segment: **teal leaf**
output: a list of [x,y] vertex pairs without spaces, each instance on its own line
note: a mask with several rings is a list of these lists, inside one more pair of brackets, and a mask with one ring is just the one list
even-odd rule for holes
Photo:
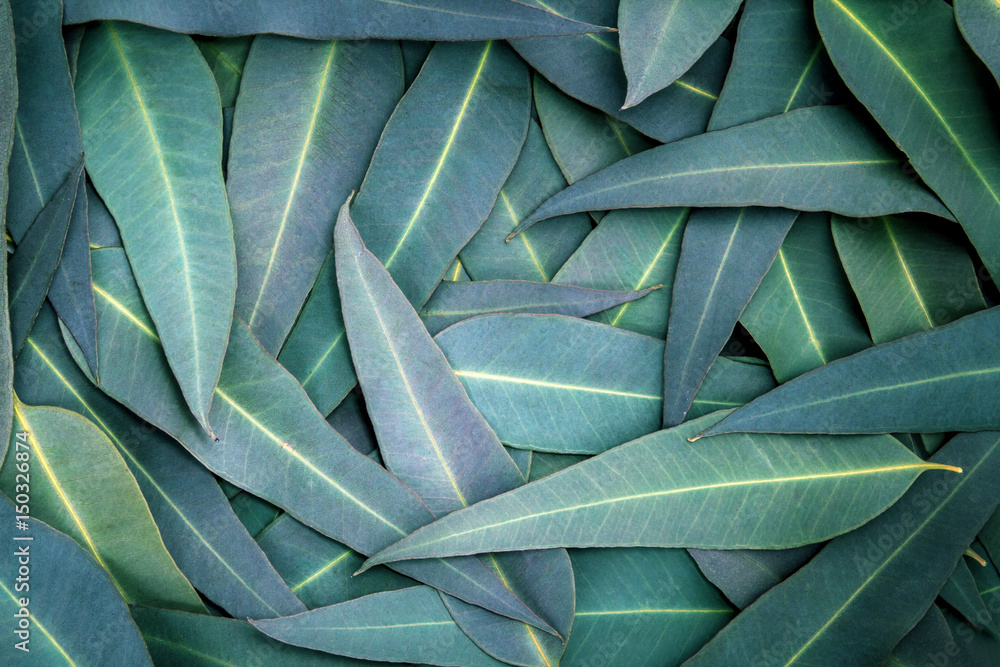
[[[5,223],[8,193],[8,163],[11,152],[15,130],[14,125],[18,98],[14,49],[14,33],[9,4],[0,3],[0,86],[11,92],[0,98],[0,223]],[[8,299],[7,257],[5,253],[0,266],[0,387],[11,388],[13,370],[13,360],[10,337]],[[4,448],[9,441],[13,412],[13,391],[0,393],[0,448]]]
[[948,649],[954,652],[958,646],[946,619],[941,610],[936,604],[932,604],[922,619],[904,636],[893,650],[885,664],[895,667],[918,667],[925,664],[928,656],[948,655]]
[[314,39],[379,39],[470,40],[499,39],[558,34],[575,34],[609,29],[566,19],[513,0],[412,0],[403,4],[392,0],[377,0],[359,5],[352,0],[295,0],[291,3],[275,0],[258,0],[252,12],[239,4],[220,5],[207,12],[200,0],[171,0],[161,5],[122,5],[114,0],[67,0],[63,23],[72,24],[100,20],[120,20],[156,26],[177,32],[224,36],[233,36],[258,33],[278,33]]
[[856,531],[833,540],[803,568],[748,607],[689,662],[690,666],[758,662],[787,665],[826,664],[880,664],[902,637],[923,617],[964,552],[1000,499],[1000,490],[994,482],[1000,471],[1000,436],[996,433],[959,434],[932,459],[931,465],[961,466],[962,475],[929,475],[916,481],[910,491],[892,507]]
[[533,120],[529,125],[528,134],[513,170],[501,189],[495,205],[481,228],[459,253],[463,267],[474,281],[504,279],[548,282],[591,231],[590,218],[582,213],[550,221],[509,243],[505,242],[506,237],[536,206],[566,186],[566,182],[552,157],[540,128]]
[[872,343],[864,326],[855,314],[854,296],[838,257],[827,214],[802,214],[795,222],[778,251],[777,256],[739,319],[766,354],[775,378],[781,383],[834,360],[870,347]]
[[88,184],[87,189],[88,229],[92,248],[117,247],[122,247],[122,241],[115,221],[103,201],[93,188]]
[[996,78],[1000,79],[1000,49],[997,48],[998,30],[1000,30],[1000,6],[985,0],[955,0],[954,7],[956,21],[964,39],[990,69]]
[[722,33],[736,14],[743,0],[721,0],[711,3],[698,2],[698,0],[620,0],[618,15],[622,60],[628,83],[628,91],[623,108],[632,107],[671,84],[688,70]]
[[1000,374],[998,341],[995,334],[1000,320],[1000,308],[996,307],[961,318],[953,323],[870,348],[807,373],[775,389],[738,410],[702,435],[731,432],[829,433],[866,433],[972,431],[988,430],[1000,426],[995,408],[996,375]]
[[[855,0],[820,0],[814,7],[817,23],[831,58],[846,83],[898,146],[907,154],[915,171],[956,216],[992,275],[1000,275],[1000,236],[996,232],[996,222],[1000,209],[1000,136],[993,115],[993,98],[986,93],[996,81],[987,81],[980,63],[961,38],[952,8],[941,2],[925,3],[914,9],[899,26],[891,23],[893,7],[882,3],[859,2]],[[924,47],[933,42],[933,53]]]
[[735,358],[720,356],[712,364],[685,418],[691,420],[721,409],[730,409],[744,405],[759,396],[768,392],[776,386],[770,367],[765,363],[753,358]]
[[241,83],[244,68],[254,37],[249,35],[235,37],[214,39],[201,37],[195,39],[196,44],[210,67],[220,92],[221,104],[223,108],[235,106]]
[[[208,429],[208,415],[226,349],[236,288],[236,271],[233,232],[221,170],[222,120],[218,90],[207,65],[190,37],[134,25],[106,23],[87,29],[82,45],[76,89],[89,175],[117,222],[136,279],[188,405],[202,426]],[[168,57],[172,66],[164,73],[161,64]]]
[[139,632],[129,616],[128,608],[111,579],[73,540],[36,519],[25,519],[28,529],[16,537],[32,537],[30,542],[15,542],[15,506],[3,497],[0,501],[0,537],[8,545],[27,545],[30,551],[31,583],[28,607],[22,607],[19,602],[25,593],[17,588],[15,567],[4,568],[0,583],[0,609],[5,617],[13,620],[21,609],[29,610],[30,635],[22,637],[11,630],[4,652],[9,656],[14,655],[19,641],[31,639],[24,644],[25,656],[36,664],[58,664],[97,665],[126,664],[138,667],[152,664]]
[[402,92],[402,64],[398,47],[390,42],[310,41],[267,35],[257,38],[247,60],[235,116],[226,179],[235,237],[238,277],[235,311],[267,351],[277,355],[314,283],[330,249],[337,207],[360,185],[382,131]]
[[[510,550],[569,547],[645,546],[703,548],[786,548],[822,541],[866,523],[898,499],[922,471],[933,469],[957,470],[949,465],[923,462],[890,436],[844,437],[833,438],[748,435],[706,439],[692,444],[687,439],[720,417],[716,413],[671,429],[645,436],[520,488],[443,517],[366,561],[367,566],[404,559]],[[691,516],[712,518],[691,520]]]
[[416,78],[430,51],[434,43],[429,41],[403,40],[400,43],[404,66],[404,80],[405,88],[408,88]]
[[263,530],[269,525],[281,514],[281,510],[268,502],[245,491],[241,491],[229,499],[232,510],[251,536],[256,539]]
[[766,592],[781,582],[796,571],[819,551],[820,545],[812,544],[792,549],[776,550],[712,550],[690,549],[689,552],[707,578],[724,593],[727,598],[739,609],[744,609]]
[[993,621],[980,594],[976,581],[964,558],[958,561],[952,574],[944,584],[939,594],[942,599],[972,625],[979,630],[986,630],[996,635],[997,631]]
[[688,217],[688,209],[674,208],[669,209],[629,210],[614,211],[605,216],[553,278],[553,282],[607,290],[640,290],[664,286],[640,300],[626,303],[592,316],[593,320],[661,339],[666,337],[672,290],[684,230]]
[[296,613],[303,608],[235,517],[212,475],[174,440],[158,430],[152,429],[93,386],[74,363],[61,339],[55,315],[50,308],[44,307],[30,334],[24,351],[17,360],[15,387],[21,399],[33,404],[50,405],[73,411],[89,419],[103,431],[119,451],[137,481],[167,548],[180,569],[198,590],[236,617],[272,617]]
[[522,147],[530,119],[530,84],[527,68],[505,44],[497,42],[477,43],[438,43],[432,50],[419,75],[395,109],[380,141],[351,212],[368,249],[382,262],[411,302],[419,309],[426,302],[463,246],[472,238],[489,215]]
[[[555,454],[539,452],[530,452],[532,456],[532,463],[530,471],[528,481],[532,482],[552,474],[586,459],[590,456],[565,454]],[[529,450],[519,450],[522,451],[531,451]],[[516,450],[509,450],[512,452]]]
[[579,211],[662,206],[774,206],[803,210],[827,210],[858,217],[909,211],[924,211],[951,218],[939,201],[901,169],[902,157],[864,126],[852,111],[842,107],[813,107],[667,144],[627,158],[571,186],[545,202],[520,225],[515,235],[540,220]]
[[621,311],[621,306],[646,297],[657,290],[657,286],[631,291],[600,290],[561,284],[515,280],[492,280],[484,281],[442,282],[419,314],[429,332],[433,335],[458,322],[478,315],[504,312],[513,313],[557,314],[575,317],[585,317],[611,309]]
[[947,323],[986,307],[973,264],[967,252],[950,231],[930,221],[904,220],[888,216],[869,221],[856,220],[834,216],[832,228],[840,259],[860,304],[875,343],[882,343]]

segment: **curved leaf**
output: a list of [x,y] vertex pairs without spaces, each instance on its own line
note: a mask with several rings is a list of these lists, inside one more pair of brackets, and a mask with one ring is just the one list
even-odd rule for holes
[[946,620],[941,610],[936,604],[932,604],[922,619],[903,638],[892,651],[886,664],[895,667],[917,667],[926,663],[927,657],[931,655],[938,655],[940,651],[945,650],[957,645]]
[[[236,289],[236,272],[233,233],[221,171],[222,123],[218,90],[206,63],[191,38],[130,24],[103,24],[87,29],[81,48],[76,92],[90,177],[116,220],[137,281],[189,407],[204,428],[208,429],[208,414],[225,353]],[[172,63],[167,71],[160,66],[165,58]]]
[[966,548],[1000,500],[1000,490],[994,482],[1000,471],[1000,436],[996,433],[958,435],[932,459],[932,465],[962,466],[963,475],[929,476],[917,481],[900,502],[854,532],[834,540],[797,573],[757,600],[723,630],[688,663],[693,666],[765,661],[769,664],[880,664],[896,644],[925,614]]
[[[11,92],[0,98],[0,223],[5,223],[8,194],[8,164],[14,138],[16,111],[18,99],[14,47],[14,33],[9,4],[0,3],[0,86]],[[10,337],[8,301],[7,259],[5,254],[0,267],[0,387],[11,388],[13,369],[13,360]],[[13,391],[0,393],[0,454],[5,453],[9,438],[13,414]]]
[[976,581],[964,558],[960,558],[951,575],[940,590],[939,595],[942,599],[972,625],[980,631],[984,630],[996,634],[997,630],[977,587]]
[[337,208],[361,182],[382,131],[402,92],[402,63],[398,46],[390,42],[310,41],[267,35],[257,38],[247,60],[235,116],[226,178],[235,236],[238,273],[235,314],[243,320],[267,351],[277,354],[290,331],[330,249]]
[[[0,581],[0,609],[5,617],[16,620],[19,610],[28,609],[29,635],[22,636],[13,631],[4,650],[7,655],[17,655],[17,642],[30,639],[24,643],[25,657],[35,664],[76,664],[153,666],[135,624],[129,617],[128,608],[111,579],[73,540],[37,520],[24,517],[27,531],[15,534],[15,507],[8,499],[2,498],[0,504],[0,538],[14,549],[26,547],[30,555],[31,583],[27,608],[20,605],[26,591],[17,587],[15,567],[4,568]],[[31,541],[16,541],[29,536]]]
[[480,229],[459,253],[463,267],[474,280],[512,279],[548,282],[592,229],[589,217],[581,213],[546,224],[510,243],[504,242],[507,236],[537,205],[566,186],[566,182],[552,157],[540,128],[532,121],[518,160],[500,192],[493,209]]
[[954,5],[955,16],[959,28],[965,40],[992,71],[996,79],[1000,80],[1000,51],[997,47],[998,31],[1000,31],[1000,6],[988,0],[955,0]]
[[967,252],[948,231],[930,222],[883,217],[869,223],[833,216],[832,229],[840,259],[862,308],[874,341],[881,343],[947,323],[985,307],[973,264]]
[[514,313],[556,314],[577,317],[584,317],[610,309],[621,310],[620,306],[645,297],[657,290],[657,286],[629,291],[597,290],[554,283],[543,283],[513,280],[442,282],[419,314],[429,332],[434,335],[456,322],[479,315],[503,312]]
[[[667,206],[777,206],[802,210],[828,210],[858,217],[908,211],[924,211],[950,218],[946,209],[918,183],[913,181],[901,168],[901,157],[870,132],[849,109],[841,107],[813,107],[667,144],[627,158],[571,186],[545,202],[518,227],[517,234],[538,221],[558,215],[589,210]],[[874,188],[880,196],[871,196]]]
[[692,0],[620,0],[618,15],[622,60],[628,83],[628,93],[622,108],[635,106],[656,92],[668,86],[687,71],[723,32],[735,15],[743,0],[719,0],[709,3]]
[[777,550],[712,550],[690,549],[689,552],[707,578],[724,593],[729,600],[740,609],[744,609],[770,589],[779,584],[803,565],[819,551],[820,545],[812,544],[793,549]]
[[962,318],[956,322],[873,347],[805,374],[777,388],[738,410],[702,435],[732,432],[834,433],[865,433],[973,431],[1000,428],[1000,420],[995,409],[1000,371],[1000,345],[995,334],[1000,323],[1000,308],[995,307]]
[[593,316],[593,320],[661,339],[666,337],[668,315],[670,311],[672,287],[684,229],[688,218],[688,209],[616,210],[605,216],[553,278],[553,282],[610,290],[638,290],[659,285],[664,286],[640,301],[627,303]]
[[[924,3],[914,9],[899,26],[891,22],[892,5],[851,0],[819,0],[814,7],[817,22],[832,59],[848,86],[910,159],[913,168],[955,214],[992,274],[1000,276],[1000,236],[995,223],[1000,212],[1000,133],[993,118],[992,101],[986,92],[994,82],[984,84],[981,66],[960,37],[952,8],[940,1]],[[933,43],[933,52],[925,47]]]
[[211,69],[220,92],[222,108],[232,107],[236,104],[245,65],[254,37],[250,35],[227,38],[196,38],[196,44]]
[[213,6],[213,11],[207,12],[199,0],[171,0],[159,5],[123,4],[114,0],[67,0],[64,22],[69,24],[112,19],[147,24],[179,32],[209,35],[230,36],[258,33],[276,33],[316,39],[359,39],[372,38],[445,40],[464,39],[474,40],[559,34],[572,34],[605,29],[569,20],[513,0],[413,0],[405,3],[388,0],[361,2],[354,0],[254,0],[252,8],[238,4]]
[[[473,44],[439,43],[432,49],[418,76],[397,106],[381,138],[351,213],[368,248],[384,265],[417,309],[425,303],[463,246],[469,241],[486,219],[516,161],[529,125],[531,91],[527,69],[504,43],[490,42]],[[489,161],[480,159],[483,154],[491,155]]]
[[[96,426],[77,414],[58,408],[26,406],[15,397],[15,424],[8,455],[0,472],[0,483],[8,497],[14,497],[19,472],[17,452],[27,452],[30,463],[31,514],[68,534],[84,547],[111,576],[115,586],[127,601],[149,603],[203,613],[204,608],[197,594],[177,568],[164,546],[158,530],[133,476],[110,441]],[[104,502],[105,498],[115,498],[115,503]]]
[[714,361],[685,417],[688,421],[718,410],[739,407],[774,388],[776,384],[770,368],[767,364],[756,359],[744,358],[733,358],[721,356]]
[[739,319],[766,353],[777,382],[781,383],[803,373],[871,346],[871,341],[863,325],[854,313],[855,302],[846,276],[837,255],[827,214],[803,214],[797,219],[779,249],[775,260]]
[[757,435],[728,436],[691,443],[686,439],[719,418],[714,414],[628,443],[523,487],[443,517],[367,560],[366,567],[396,560],[510,550],[567,547],[644,546],[706,548],[785,548],[821,541],[862,525],[897,500],[923,470],[935,469],[957,470],[949,465],[922,462],[891,436],[822,438]]

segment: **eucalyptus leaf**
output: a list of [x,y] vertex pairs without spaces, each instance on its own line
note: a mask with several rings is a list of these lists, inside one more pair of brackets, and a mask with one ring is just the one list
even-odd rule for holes
[[997,630],[981,596],[974,577],[963,557],[958,561],[952,574],[944,584],[939,594],[941,598],[971,624],[979,630],[986,630],[996,635]]
[[[922,3],[896,25],[892,21],[892,5],[844,0],[819,0],[814,7],[817,23],[833,62],[849,87],[909,158],[914,170],[941,198],[958,219],[993,275],[1000,275],[1000,239],[995,230],[1000,203],[1000,133],[993,118],[994,95],[986,93],[995,81],[984,82],[985,71],[961,38],[952,8],[939,0]],[[934,43],[933,54],[924,48],[925,43]]]
[[886,663],[895,667],[917,667],[925,664],[929,656],[948,656],[959,651],[949,626],[941,610],[936,604],[932,604],[922,619],[900,641],[893,650]]
[[740,609],[746,608],[770,589],[779,584],[812,558],[821,547],[813,544],[792,549],[776,550],[731,550],[727,551],[690,549],[689,552],[707,578],[724,593],[733,604]]
[[405,88],[408,88],[416,78],[434,43],[430,41],[403,40],[400,43],[404,66],[404,78]]
[[954,5],[955,16],[959,28],[965,40],[990,69],[996,79],[1000,74],[1000,51],[997,47],[998,30],[1000,30],[1000,7],[985,0],[955,0]]
[[710,368],[685,418],[691,420],[721,409],[729,409],[741,406],[774,388],[776,384],[769,365],[758,360],[741,359],[719,356]]
[[254,37],[249,35],[229,38],[196,38],[196,43],[198,47],[213,73],[220,92],[222,108],[233,107],[236,103],[239,92],[244,68]]
[[[18,101],[14,47],[15,38],[9,4],[0,2],[0,86],[11,92],[0,98],[0,220],[5,228],[8,193],[8,164],[15,132],[16,109]],[[7,256],[4,254],[0,267],[0,386],[11,387],[13,368],[8,301]],[[0,393],[0,447],[5,447],[9,440],[13,414],[13,392]]]
[[[861,526],[897,500],[921,472],[934,468],[957,472],[952,465],[923,462],[890,436],[821,438],[760,435],[727,436],[691,443],[686,439],[720,417],[716,413],[627,443],[523,487],[443,517],[369,559],[365,567],[398,560],[497,551],[562,547],[646,546],[704,548],[787,548],[821,541]],[[668,517],[709,516],[712,520],[670,520]]]
[[281,514],[281,510],[268,502],[244,491],[241,491],[229,500],[233,511],[249,533],[254,539]]
[[103,201],[93,188],[88,184],[87,188],[88,228],[92,248],[117,247],[122,247],[122,241],[115,221]]

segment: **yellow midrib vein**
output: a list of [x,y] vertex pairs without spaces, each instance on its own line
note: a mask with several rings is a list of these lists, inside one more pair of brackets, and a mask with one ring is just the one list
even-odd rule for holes
[[792,295],[797,307],[807,332],[809,342],[815,349],[823,365],[827,363],[826,358],[819,344],[818,340],[812,327],[787,263],[783,249],[779,248],[778,252],[778,256]]
[[441,155],[422,196],[403,233],[395,248],[388,258],[383,264],[387,270],[401,249],[420,215],[434,187],[449,154],[463,120],[469,104],[480,78],[488,58],[493,42],[491,41],[486,43],[485,47],[476,71],[467,92]]
[[142,322],[139,318],[116,299],[103,289],[97,285],[92,283],[92,289],[113,307],[121,313],[146,334],[159,342],[158,336]]
[[[76,667],[76,663],[68,654],[49,631],[38,619],[33,613],[29,612],[29,616],[33,624],[48,638],[51,643],[71,667]],[[0,588],[18,605],[18,598],[0,580]]]
[[298,584],[291,588],[292,592],[298,592],[299,590],[327,572],[350,555],[353,552],[349,550],[345,550],[345,552],[322,567]]
[[307,155],[311,145],[324,94],[326,90],[332,65],[338,42],[332,41],[330,47],[330,51],[320,79],[312,113],[301,152],[275,240],[272,247],[269,259],[254,306],[247,324],[252,329],[263,296],[268,284],[273,268],[278,249],[281,243],[288,221],[289,216],[297,191]]
[[708,98],[714,101],[718,100],[718,96],[714,94],[678,79],[673,82],[688,90],[700,95]]
[[663,396],[653,395],[648,395],[623,391],[573,385],[509,376],[503,376],[479,372],[455,370],[457,376],[501,382],[543,387],[547,388],[605,394],[625,397],[661,401]]
[[[526,232],[519,235],[543,281],[548,282],[549,280],[536,255],[527,237]],[[500,196],[513,223],[515,229],[520,222],[505,192],[501,188]]]
[[882,221],[897,257],[902,270],[909,286],[928,324],[929,329],[935,326],[924,301],[920,294],[913,277],[904,258],[894,233],[887,218],[882,217]]
[[822,47],[822,41],[819,40],[811,56],[807,62],[790,96],[783,113],[787,113],[791,108],[806,77],[820,54]]
[[25,157],[29,173],[31,176],[41,206],[45,207],[46,201],[41,191],[35,168],[26,144],[23,131],[20,124],[19,118],[15,114],[15,130]]
[[178,247],[182,261],[186,293],[190,310],[191,338],[192,345],[191,354],[194,364],[194,375],[197,398],[196,404],[201,404],[203,391],[201,381],[200,361],[197,326],[191,281],[191,273],[188,260],[185,240],[170,179],[160,146],[140,90],[134,77],[123,49],[112,23],[106,23],[107,29],[114,42],[134,92],[150,136],[163,178],[171,208],[179,243]]
[[[663,253],[670,243],[680,225],[680,221],[681,217],[678,218],[674,225],[652,260],[635,286],[634,290],[641,290],[643,285],[648,279],[650,274],[659,261]],[[611,326],[616,326],[625,312],[633,302],[629,301],[621,306],[618,312],[611,322]]]

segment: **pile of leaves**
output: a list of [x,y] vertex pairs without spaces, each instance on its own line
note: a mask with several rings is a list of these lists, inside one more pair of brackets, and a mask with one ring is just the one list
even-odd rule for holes
[[0,0],[0,159],[7,248],[1,311],[0,663],[51,665],[359,665],[381,663],[477,666],[1000,665],[1000,338],[1000,206],[1000,4],[990,0],[227,0]]

